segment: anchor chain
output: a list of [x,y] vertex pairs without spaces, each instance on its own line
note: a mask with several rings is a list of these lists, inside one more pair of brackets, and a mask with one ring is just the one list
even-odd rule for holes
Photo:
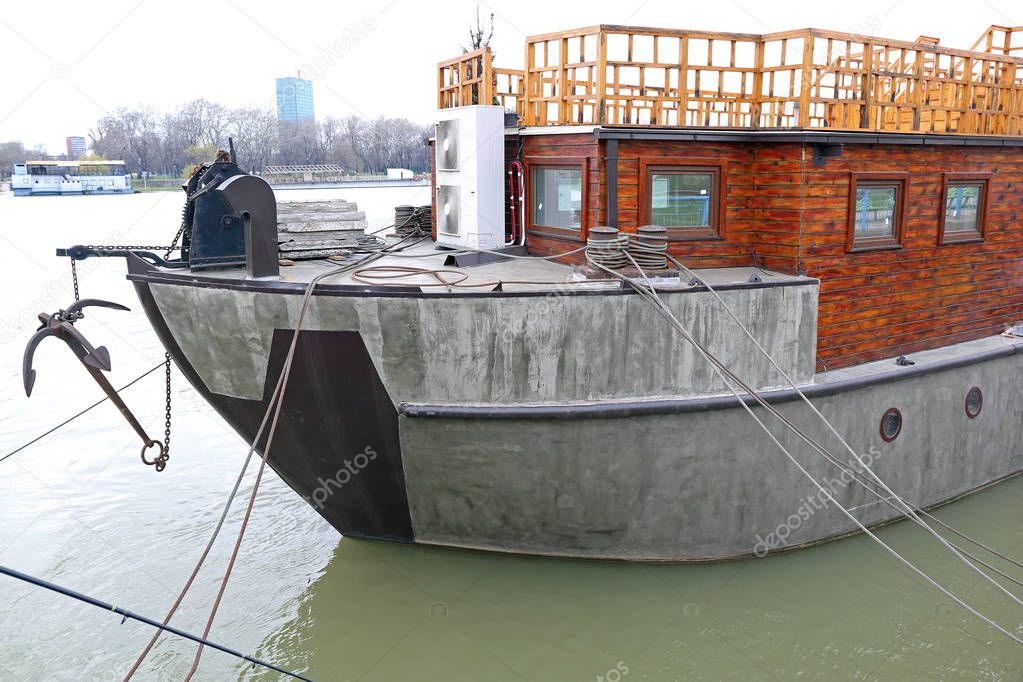
[[76,303],[80,301],[79,286],[76,266],[76,262],[74,259],[70,259],[73,288],[74,299]]
[[[165,352],[165,360],[164,364],[165,370],[165,427],[163,444],[153,439],[143,445],[140,454],[141,459],[144,464],[155,467],[156,472],[163,471],[169,459],[169,450],[171,435],[172,390],[171,383],[171,357],[169,352]],[[155,445],[161,451],[151,460],[147,459],[146,454],[147,450]]]
[[83,245],[83,248],[93,250],[128,251],[149,251],[172,250],[176,247],[172,246],[130,245]]
[[[109,357],[105,348],[91,349],[83,338],[69,327],[85,316],[81,309],[87,305],[98,305],[128,310],[122,306],[92,299],[81,303],[76,262],[72,257],[70,263],[75,304],[50,316],[41,313],[40,320],[43,324],[37,332],[38,340],[42,338],[39,333],[47,329],[55,330],[58,325],[65,324],[64,330],[71,334],[70,338],[57,332],[73,349],[86,366],[105,370],[109,370]],[[139,455],[143,463],[154,467],[157,472],[163,471],[169,459],[169,450],[171,434],[172,395],[171,372],[171,355],[165,351],[165,426],[163,442],[150,439],[127,407],[102,375],[92,369],[89,371],[144,441]],[[30,394],[35,372],[31,368],[31,357],[34,344],[30,342],[23,370],[26,384],[26,393]],[[126,250],[155,250],[165,247],[131,246],[111,246],[107,247],[87,246],[92,249],[103,248]],[[160,451],[150,460],[146,455],[147,451],[156,446]]]
[[165,352],[165,370],[166,392],[165,421],[164,444],[163,452],[161,456],[162,461],[157,470],[161,470],[169,458],[169,450],[171,435],[172,397],[171,374],[171,357],[169,352]]

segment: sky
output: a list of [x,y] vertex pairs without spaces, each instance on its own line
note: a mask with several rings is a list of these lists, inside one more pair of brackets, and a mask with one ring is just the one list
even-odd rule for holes
[[[230,106],[273,106],[274,78],[300,73],[313,79],[316,116],[405,117],[424,124],[435,119],[436,62],[458,55],[475,12],[476,0],[384,0],[380,2],[341,2],[210,0],[201,1],[111,0],[99,4],[57,0],[53,2],[4,3],[0,8],[0,141],[19,140],[30,148],[42,143],[50,154],[63,153],[65,135],[85,135],[106,112],[121,107],[149,106],[164,112],[200,96]],[[490,0],[478,3],[484,19],[494,13],[494,36],[491,44],[498,66],[522,68],[526,36],[603,23],[754,33],[813,27],[907,40],[923,35],[939,36],[943,45],[968,49],[990,24],[1023,26],[1023,4],[1016,0],[976,0],[970,3],[920,0],[862,0],[856,3],[725,0],[694,2],[683,0],[591,0],[584,2],[517,0]]]

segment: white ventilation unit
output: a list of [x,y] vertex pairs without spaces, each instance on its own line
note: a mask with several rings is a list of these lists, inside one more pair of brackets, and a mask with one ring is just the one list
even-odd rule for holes
[[504,246],[505,237],[504,176],[504,111],[502,107],[476,105],[442,110],[438,114],[435,143],[437,244],[457,248],[495,249]]

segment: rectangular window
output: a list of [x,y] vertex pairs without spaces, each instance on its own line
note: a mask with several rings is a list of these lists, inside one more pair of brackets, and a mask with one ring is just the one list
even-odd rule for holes
[[533,167],[532,172],[532,191],[531,195],[532,213],[532,224],[536,226],[558,228],[575,231],[581,231],[583,207],[583,173],[580,167]]
[[900,247],[906,177],[902,175],[895,177],[891,175],[878,176],[854,173],[850,189],[849,230],[847,238],[847,248],[852,251],[891,248]]
[[939,244],[957,243],[982,240],[986,214],[989,175],[968,175],[947,173],[944,177],[942,209],[939,218]]
[[673,237],[694,239],[719,237],[720,168],[715,166],[708,167],[694,166],[656,166],[644,164],[646,170],[645,201],[642,223],[669,228]]

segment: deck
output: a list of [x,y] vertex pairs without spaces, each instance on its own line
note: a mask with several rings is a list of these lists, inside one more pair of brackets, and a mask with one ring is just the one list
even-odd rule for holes
[[[395,255],[387,255],[354,271],[348,271],[324,280],[317,291],[342,288],[350,290],[354,287],[377,294],[387,294],[389,290],[397,294],[421,293],[430,294],[485,294],[493,292],[499,283],[501,293],[540,293],[557,295],[581,292],[622,290],[622,281],[601,275],[600,271],[540,258],[514,258],[466,267],[444,264],[451,251],[437,248],[429,240]],[[281,281],[247,280],[245,268],[230,268],[190,274],[188,278],[210,282],[244,281],[250,287],[292,288],[302,291],[311,279],[346,263],[322,259],[297,261],[291,266],[281,267]],[[746,285],[754,274],[760,277],[763,285],[793,282],[810,282],[811,278],[785,274],[754,267],[700,268],[698,277],[714,287]],[[650,278],[661,290],[689,290],[695,288],[674,273],[666,276]],[[446,281],[457,283],[452,286],[443,286],[433,274],[412,274],[391,278],[401,274],[395,270],[382,271],[381,268],[417,268],[438,272]],[[353,277],[360,269],[372,268],[384,278],[374,279],[373,274]],[[173,276],[181,272],[173,269],[156,269],[161,273]]]

